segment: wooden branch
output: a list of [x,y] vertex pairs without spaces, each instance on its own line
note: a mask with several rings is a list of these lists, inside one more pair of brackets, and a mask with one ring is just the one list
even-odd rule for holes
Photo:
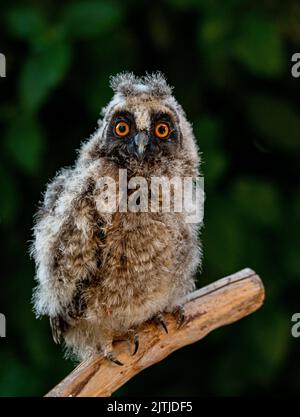
[[186,345],[196,342],[218,327],[232,323],[248,315],[256,310],[262,305],[264,298],[264,287],[258,275],[252,270],[247,268],[213,283],[190,294],[188,298],[184,300],[184,305],[186,317],[186,324],[181,328],[177,330],[174,316],[166,315],[169,333],[165,333],[162,328],[152,323],[146,323],[139,329],[140,346],[136,355],[132,356],[127,342],[122,341],[116,342],[115,347],[116,353],[124,366],[113,365],[99,354],[82,363],[68,376],[45,396],[51,397],[90,396],[94,397],[109,396],[134,376],[144,369],[162,360],[176,350]]

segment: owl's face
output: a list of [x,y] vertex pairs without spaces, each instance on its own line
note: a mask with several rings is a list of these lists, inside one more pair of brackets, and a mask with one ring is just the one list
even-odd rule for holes
[[164,105],[156,100],[151,100],[146,96],[133,99],[133,100],[128,99],[114,108],[108,118],[107,127],[104,132],[105,140],[106,155],[116,158],[120,160],[129,162],[133,159],[141,163],[145,161],[157,160],[163,156],[171,157],[180,145],[181,134],[178,122],[178,118],[174,110],[169,106]]
[[168,86],[164,77],[161,73],[146,74],[140,78],[131,73],[121,73],[111,78],[111,86],[115,94],[112,99],[102,111],[98,129],[82,148],[80,155],[80,163],[87,164],[100,158],[105,158],[116,162],[118,166],[134,170],[145,168],[147,173],[150,167],[155,173],[157,168],[164,167],[170,167],[169,161],[186,161],[181,164],[185,166],[188,160],[188,165],[197,167],[198,163],[197,149],[191,125],[187,120],[185,113],[172,94],[172,88]]
[[186,118],[185,112],[172,94],[172,88],[168,86],[162,74],[156,73],[138,77],[131,73],[123,73],[111,78],[111,86],[115,94],[106,107],[102,109],[96,132],[81,148],[78,163],[81,167],[94,169],[94,165],[100,168],[98,173],[103,172],[113,177],[118,173],[120,168],[127,169],[129,175],[141,176],[145,178],[161,176],[173,177],[178,176],[196,177],[198,173],[199,158],[198,151],[191,125]]

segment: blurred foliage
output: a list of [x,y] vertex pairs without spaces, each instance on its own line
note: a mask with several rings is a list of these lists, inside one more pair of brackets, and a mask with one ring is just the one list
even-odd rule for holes
[[300,280],[300,162],[300,81],[290,76],[290,58],[294,52],[299,52],[300,36],[300,3],[296,0],[279,1],[213,0],[120,1],[100,0],[62,2],[10,0],[1,2],[1,50],[7,57],[7,77],[0,79],[1,96],[0,109],[1,150],[0,155],[0,227],[2,238],[0,310],[7,318],[7,339],[0,339],[0,395],[42,395],[71,370],[74,364],[63,359],[61,349],[52,343],[47,319],[37,321],[31,310],[30,298],[33,285],[34,266],[28,254],[33,214],[46,183],[60,167],[72,164],[81,141],[93,132],[100,109],[112,97],[107,83],[109,76],[119,71],[131,70],[138,74],[154,70],[164,71],[193,124],[202,154],[206,191],[205,227],[203,231],[204,263],[199,279],[199,286],[249,265],[260,273],[266,286],[266,304],[260,311],[234,325],[217,330],[201,342],[175,353],[167,360],[143,372],[119,391],[118,395],[238,395],[298,393],[299,359],[299,341],[290,336],[291,315],[299,310]]

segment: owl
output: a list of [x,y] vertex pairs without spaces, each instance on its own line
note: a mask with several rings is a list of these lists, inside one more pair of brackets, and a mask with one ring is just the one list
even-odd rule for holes
[[195,274],[201,258],[201,249],[199,239],[199,224],[187,222],[185,212],[166,211],[119,210],[104,212],[100,203],[103,190],[102,178],[112,178],[118,185],[120,170],[126,170],[128,181],[137,176],[149,180],[153,177],[172,178],[197,177],[199,173],[200,157],[191,126],[162,74],[156,73],[138,77],[131,73],[123,73],[111,78],[111,86],[114,93],[113,98],[103,110],[95,133],[82,145],[74,166],[62,169],[48,185],[35,219],[32,252],[36,265],[36,286],[33,293],[34,310],[37,316],[49,316],[54,342],[64,341],[67,354],[81,361],[100,351],[108,360],[122,366],[113,349],[113,341],[122,336],[131,341],[133,355],[137,351],[139,344],[137,331],[140,325],[149,320],[161,323],[162,329],[168,330],[164,312],[174,313],[179,326],[184,320],[184,311],[181,304],[181,299],[195,288]]

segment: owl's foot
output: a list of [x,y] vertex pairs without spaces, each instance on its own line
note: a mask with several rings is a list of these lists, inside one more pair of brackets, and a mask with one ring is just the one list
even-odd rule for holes
[[128,338],[129,342],[133,344],[134,346],[134,350],[132,354],[133,357],[137,352],[139,347],[139,337],[137,333],[136,333],[134,329],[130,329],[128,333]]
[[162,313],[157,313],[153,318],[154,322],[157,324],[162,326],[166,333],[168,333],[167,323],[166,322],[164,317]]
[[113,350],[113,340],[109,338],[107,338],[104,342],[103,340],[103,344],[98,346],[99,351],[101,351],[102,352],[104,357],[109,361],[117,365],[122,366],[123,366],[123,363],[119,361]]
[[110,351],[108,352],[104,355],[106,359],[115,364],[121,366],[123,366],[123,363],[118,360],[113,351]]
[[181,328],[184,324],[185,322],[185,311],[183,307],[184,306],[179,305],[172,311],[172,315],[175,317],[176,321],[177,329]]

